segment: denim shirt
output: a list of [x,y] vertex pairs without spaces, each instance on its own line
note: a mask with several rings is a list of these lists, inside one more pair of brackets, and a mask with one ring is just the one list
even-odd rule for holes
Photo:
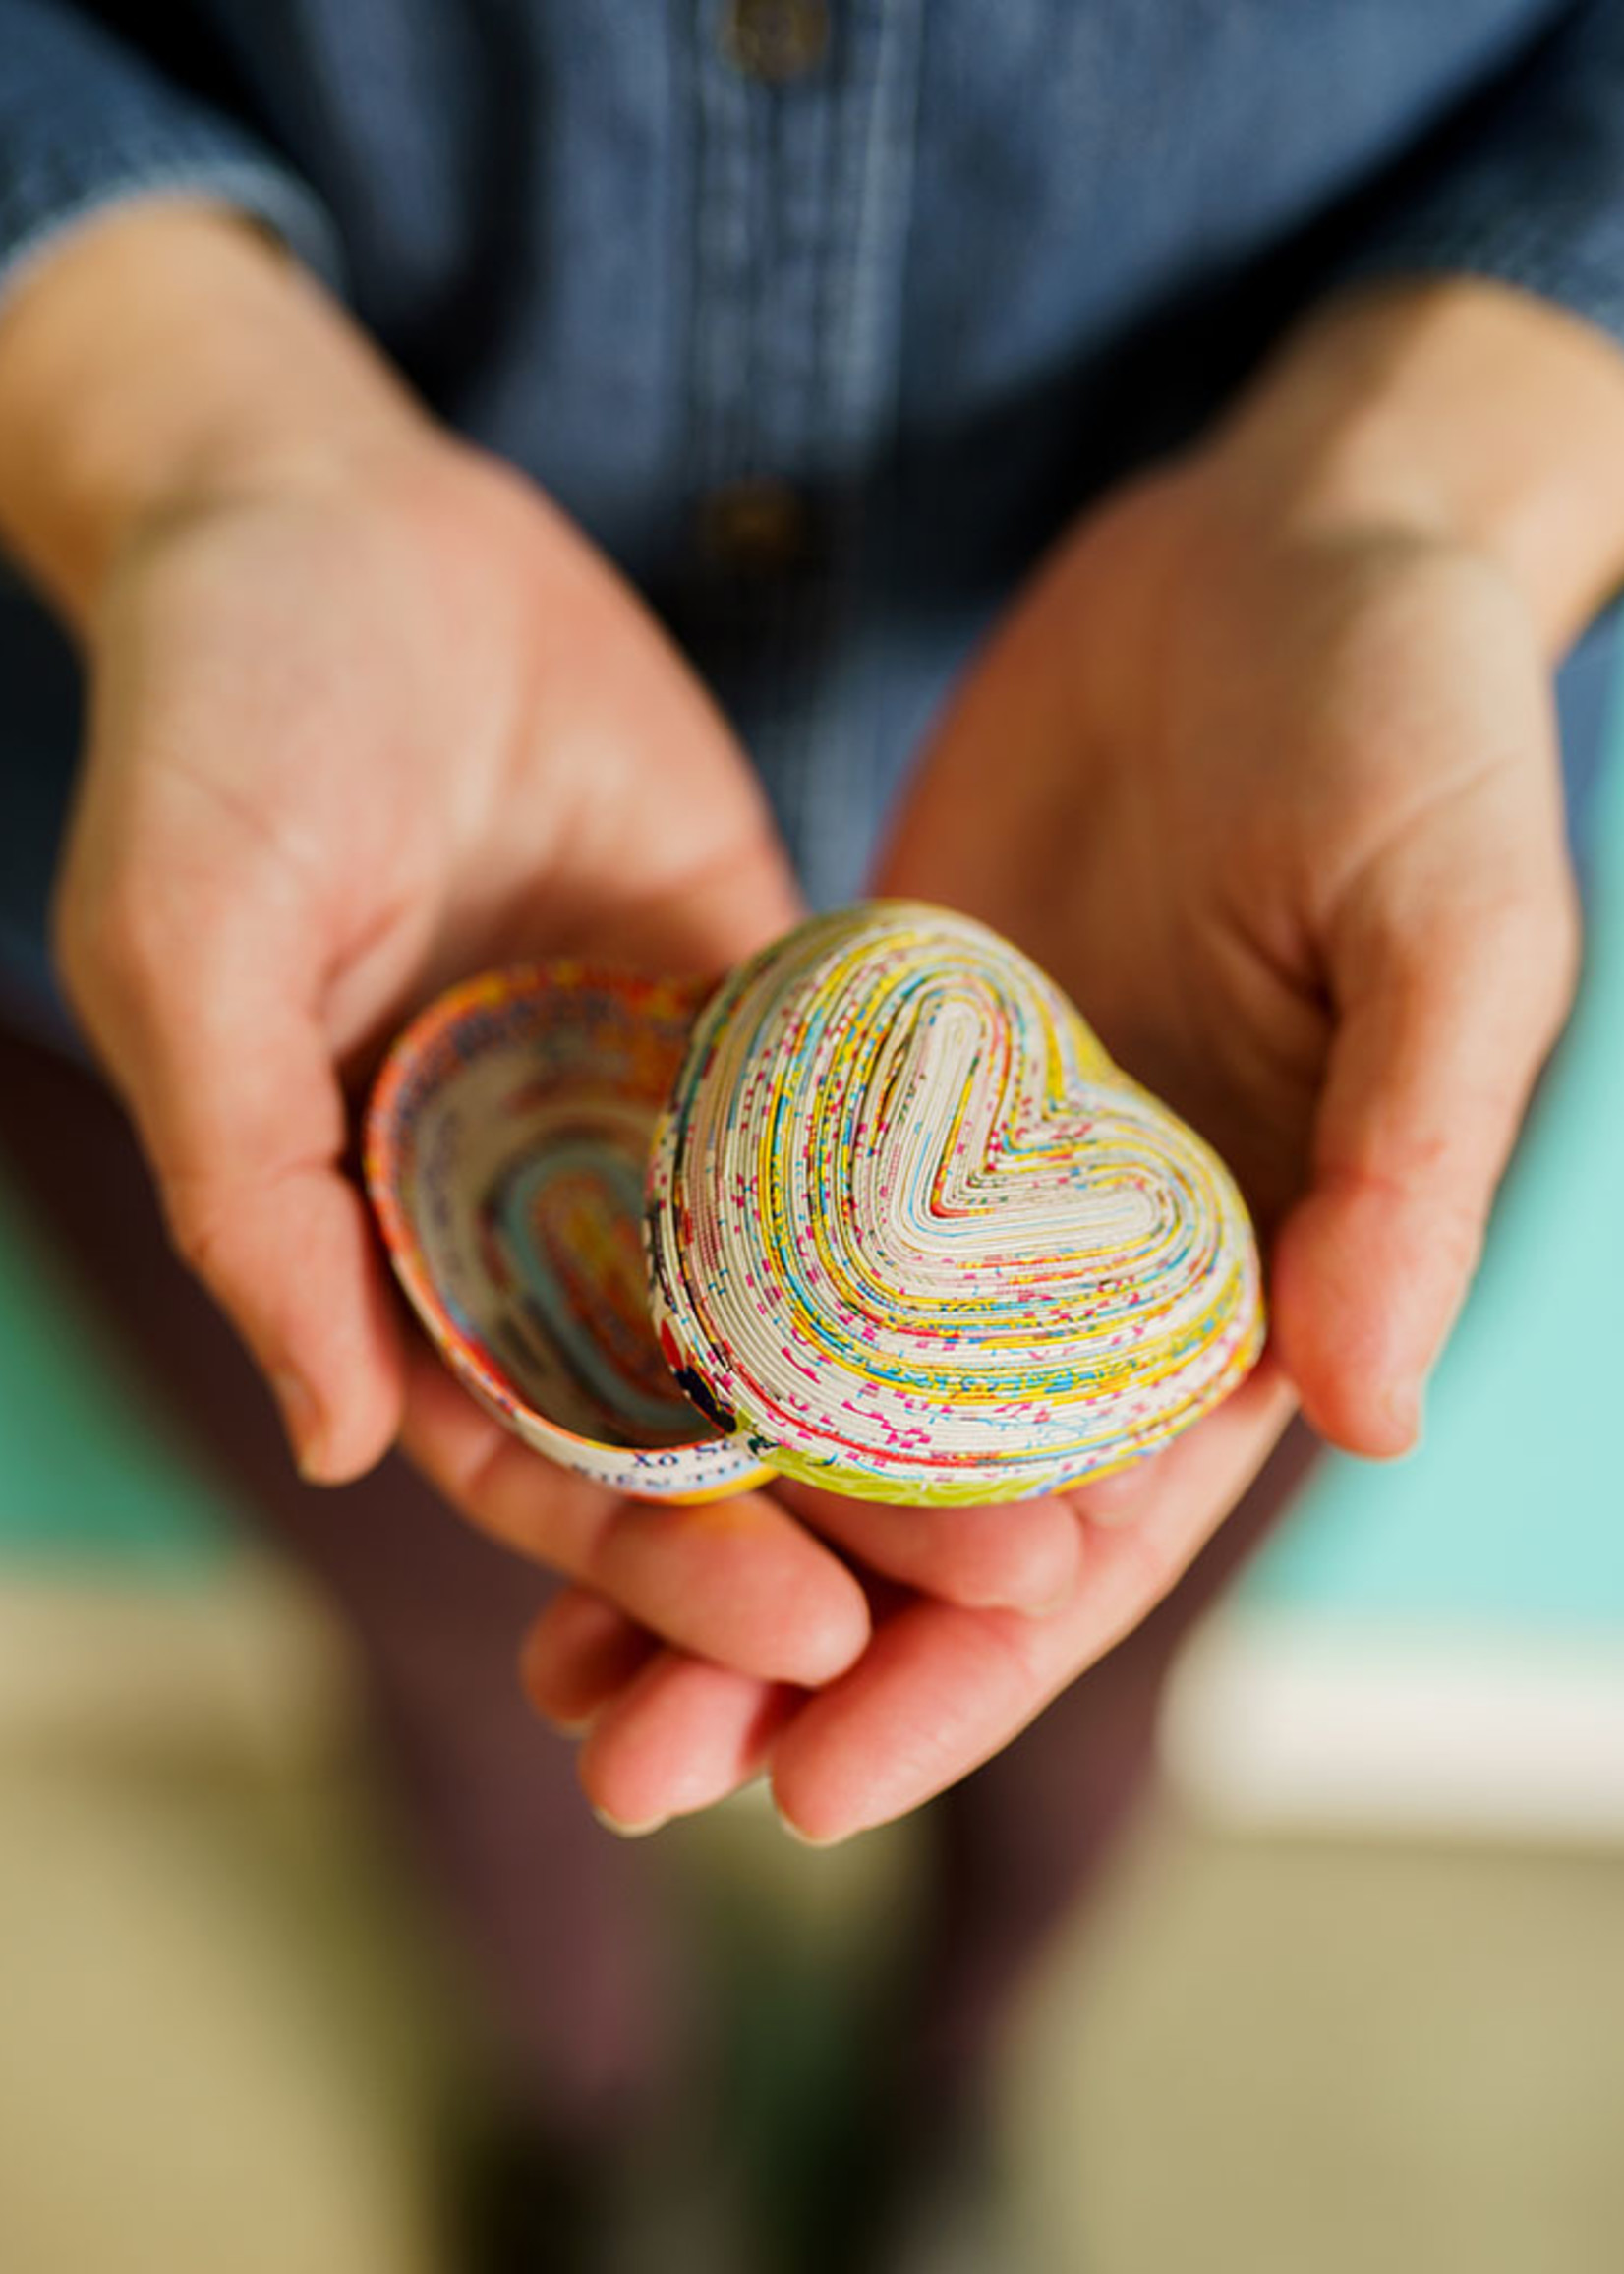
[[[328,279],[444,419],[527,469],[609,550],[664,613],[741,728],[815,899],[850,894],[910,751],[970,645],[1048,538],[1110,481],[1197,433],[1300,309],[1359,275],[1468,268],[1537,290],[1624,338],[1624,0],[195,0],[158,10],[129,1],[0,0],[0,291],[83,215],[152,191],[196,190],[261,218]],[[17,585],[0,592],[0,909],[14,957],[32,953],[75,729],[73,669],[36,607]]]

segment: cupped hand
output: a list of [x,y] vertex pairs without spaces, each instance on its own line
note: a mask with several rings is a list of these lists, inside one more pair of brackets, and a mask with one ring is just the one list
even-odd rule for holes
[[396,1436],[481,1528],[586,1584],[643,1656],[662,1637],[752,1678],[816,1683],[856,1660],[871,1630],[866,1597],[844,1556],[954,1601],[1029,1603],[1054,1594],[1075,1562],[1066,1511],[1039,1510],[1018,1538],[961,1521],[927,1539],[857,1512],[830,1523],[843,1555],[766,1493],[691,1511],[623,1503],[532,1456],[471,1401],[402,1321],[347,1162],[350,1109],[383,1039],[442,983],[497,962],[565,951],[661,970],[720,970],[796,917],[796,897],[758,787],[714,707],[627,586],[523,478],[438,430],[338,307],[257,231],[192,201],[153,196],[67,230],[0,306],[0,534],[82,645],[92,701],[89,735],[56,897],[59,966],[86,1029],[134,1113],[177,1245],[213,1291],[281,1398],[301,1465],[319,1481],[357,1475]]
[[[485,1529],[572,1576],[532,1635],[525,1677],[541,1710],[586,1732],[582,1778],[608,1816],[637,1826],[706,1803],[770,1762],[785,1819],[819,1838],[899,1814],[994,1751],[1170,1587],[1265,1457],[1297,1393],[1324,1431],[1359,1450],[1397,1451],[1413,1434],[1420,1381],[1465,1286],[1497,1172],[1570,986],[1574,940],[1540,634],[1520,578],[1436,504],[1433,463],[1461,456],[1480,498],[1519,500],[1515,437],[1557,436],[1571,460],[1514,524],[1510,555],[1554,563],[1569,614],[1606,549],[1583,525],[1617,518],[1585,435],[1624,405],[1615,371],[1494,319],[1431,375],[1453,421],[1461,371],[1562,368],[1566,416],[1506,428],[1495,450],[1438,424],[1374,505],[1359,484],[1293,485],[1268,449],[1217,444],[1089,515],[1017,604],[927,753],[879,882],[986,915],[1057,973],[1130,1071],[1179,1104],[1233,1160],[1273,1247],[1274,1346],[1252,1383],[1135,1478],[1011,1510],[883,1511],[783,1489],[688,1512],[619,1503],[528,1455],[403,1335],[345,1158],[346,1094],[393,1024],[447,978],[513,957],[581,950],[668,968],[723,967],[794,917],[794,895],[755,786],[709,701],[608,564],[522,481],[430,428],[329,309],[278,281],[234,225],[186,214],[106,224],[22,295],[0,340],[7,517],[26,558],[78,616],[91,671],[92,731],[57,904],[68,990],[139,1122],[175,1234],[277,1387],[308,1474],[352,1476],[395,1436]],[[284,327],[284,384],[238,343]],[[175,459],[189,476],[166,497],[148,472]]]
[[566,1597],[533,1634],[527,1675],[540,1708],[592,1723],[582,1762],[589,1788],[609,1815],[648,1822],[674,1790],[667,1733],[682,1729],[695,1805],[769,1763],[779,1806],[793,1828],[825,1839],[900,1814],[986,1759],[1159,1602],[1257,1473],[1298,1401],[1323,1435],[1354,1452],[1392,1456],[1415,1440],[1424,1379],[1469,1285],[1499,1176],[1574,985],[1577,938],[1549,685],[1550,624],[1501,554],[1392,489],[1364,498],[1342,465],[1284,478],[1275,426],[1145,477],[1084,518],[1033,580],[973,669],[924,756],[878,879],[881,889],[967,909],[1012,936],[1064,983],[1124,1068],[1186,1113],[1238,1171],[1270,1254],[1271,1349],[1250,1384],[1137,1475],[1069,1496],[1082,1551],[1078,1570],[1047,1616],[898,1597],[876,1600],[877,1635],[856,1666],[809,1699],[635,1645],[599,1606]]
[[1546,660],[1527,602],[1492,560],[1451,540],[1359,522],[1293,525],[1220,456],[1160,475],[1124,494],[1059,554],[986,656],[943,728],[891,851],[887,884],[961,904],[1011,933],[1066,985],[1121,1064],[1193,1122],[1232,1164],[1271,1249],[1274,1343],[1313,1424],[1332,1441],[1365,1455],[1401,1453],[1417,1435],[1423,1379],[1468,1287],[1500,1171],[1572,992],[1577,936]]
[[452,977],[514,959],[579,950],[656,968],[719,968],[794,917],[794,893],[754,784],[715,711],[617,576],[518,476],[428,434],[358,467],[208,498],[142,529],[110,566],[93,623],[90,739],[58,893],[60,962],[79,1016],[132,1107],[177,1246],[228,1312],[278,1393],[306,1474],[327,1482],[357,1475],[401,1432],[419,1462],[488,1530],[553,1564],[588,1576],[660,1631],[768,1671],[817,1679],[860,1648],[867,1617],[854,1580],[786,1514],[754,1495],[722,1525],[697,1513],[658,1524],[523,1453],[402,1330],[359,1191],[347,1171],[348,1088],[403,1016]]

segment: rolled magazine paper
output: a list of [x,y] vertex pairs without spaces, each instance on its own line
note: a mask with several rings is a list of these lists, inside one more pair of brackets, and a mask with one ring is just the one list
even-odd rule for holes
[[804,923],[713,988],[558,963],[491,975],[453,991],[409,1027],[384,1067],[367,1119],[367,1177],[397,1273],[430,1331],[468,1386],[540,1451],[622,1492],[672,1500],[708,1499],[783,1472],[855,1496],[931,1505],[1015,1499],[1110,1473],[1153,1451],[1230,1393],[1256,1360],[1263,1334],[1257,1246],[1234,1181],[1206,1143],[1114,1065],[1060,990],[1011,945],[974,921],[922,904],[875,903]]
[[756,1456],[707,1424],[665,1364],[650,1316],[641,1229],[650,1141],[710,982],[652,981],[571,961],[484,974],[439,997],[399,1038],[379,1075],[367,1115],[364,1153],[368,1187],[397,1277],[441,1355],[468,1389],[538,1452],[617,1491],[649,1499],[699,1500],[738,1489],[766,1473]]
[[701,1015],[655,1144],[648,1218],[653,1310],[672,1370],[720,1428],[744,1437],[775,1470],[859,1497],[933,1504],[1015,1499],[1108,1473],[1152,1452],[1231,1391],[1257,1358],[1262,1328],[1256,1245],[1234,1180],[1207,1144],[1115,1066],[1063,994],[1030,961],[981,924],[926,906],[879,903],[812,921],[757,956],[726,982]]

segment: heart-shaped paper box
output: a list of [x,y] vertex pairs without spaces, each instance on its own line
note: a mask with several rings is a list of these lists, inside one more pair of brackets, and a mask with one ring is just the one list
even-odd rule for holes
[[1114,1065],[1059,989],[1010,944],[971,920],[911,903],[875,903],[806,922],[717,984],[645,979],[569,961],[494,973],[455,987],[412,1022],[386,1059],[366,1116],[366,1179],[396,1272],[427,1328],[463,1381],[537,1450],[622,1492],[669,1501],[712,1498],[784,1472],[858,1496],[926,1504],[1015,1499],[1113,1471],[1156,1449],[1235,1388],[1257,1357],[1263,1330],[1256,1245],[1235,1183],[1204,1141]]

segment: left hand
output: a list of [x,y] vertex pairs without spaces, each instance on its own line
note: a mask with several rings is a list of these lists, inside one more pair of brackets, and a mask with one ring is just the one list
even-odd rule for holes
[[[532,1636],[527,1677],[539,1707],[591,1724],[581,1774],[607,1813],[636,1823],[716,1797],[770,1757],[780,1809],[808,1836],[834,1838],[912,1807],[992,1754],[1157,1603],[1255,1475],[1298,1400],[1325,1437],[1358,1453],[1391,1456],[1415,1440],[1424,1377],[1468,1287],[1498,1179],[1572,991],[1578,946],[1549,687],[1550,662],[1624,554],[1624,500],[1593,496],[1588,522],[1566,462],[1577,405],[1624,425],[1624,382],[1612,353],[1568,321],[1497,288],[1449,286],[1338,311],[1206,447],[1087,514],[1024,593],[973,671],[926,754],[882,870],[880,889],[964,907],[1014,937],[1065,985],[1122,1064],[1202,1129],[1237,1170],[1271,1249],[1272,1349],[1241,1393],[1131,1479],[1073,1494],[1084,1553],[1064,1599],[1039,1618],[914,1598],[888,1610],[859,1663],[815,1695],[770,1689],[669,1650],[652,1655],[587,1598],[560,1598]],[[1486,368],[1551,390],[1511,432],[1556,436],[1523,487],[1502,405],[1468,382]],[[818,1495],[817,1528],[839,1535],[838,1514]]]

